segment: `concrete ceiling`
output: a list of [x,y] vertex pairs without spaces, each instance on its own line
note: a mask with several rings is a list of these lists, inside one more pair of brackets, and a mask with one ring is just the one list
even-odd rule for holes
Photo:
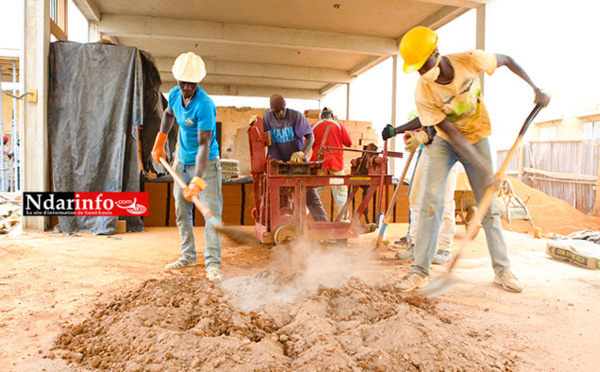
[[170,71],[173,61],[182,52],[193,51],[203,57],[207,65],[207,76],[201,84],[208,93],[217,95],[268,96],[278,91],[288,98],[318,99],[341,84],[349,83],[358,75],[393,55],[398,54],[397,45],[403,34],[414,26],[423,25],[436,29],[471,9],[484,5],[485,0],[254,0],[125,0],[73,0],[90,22],[91,41],[101,38],[108,38],[120,44],[134,46],[151,53],[155,58],[162,77],[164,90],[168,91],[175,83]]

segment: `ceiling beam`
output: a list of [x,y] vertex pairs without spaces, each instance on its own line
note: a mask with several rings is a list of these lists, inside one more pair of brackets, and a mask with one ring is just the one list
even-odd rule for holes
[[[410,29],[417,26],[424,26],[435,30],[441,27],[465,13],[471,9],[465,8],[460,8],[449,6],[445,6],[439,10],[423,20],[412,27]],[[397,39],[398,45],[404,35],[404,34],[401,34]]]
[[388,56],[370,56],[367,57],[357,65],[349,72],[352,77],[356,77],[377,65],[390,57]]
[[439,10],[428,17],[418,24],[435,30],[443,26],[459,17],[461,15],[465,13],[471,9],[465,8],[459,8],[451,6],[445,6]]
[[[292,81],[285,79],[257,78],[243,78],[236,76],[214,75],[207,75],[202,82],[203,84],[222,85],[241,85],[269,87],[275,89],[278,87],[289,87],[295,89],[319,89],[328,83],[299,81]],[[171,73],[160,72],[161,81],[166,82],[172,82],[173,85],[177,84]]]
[[[275,87],[251,86],[237,85],[229,85],[207,84],[200,83],[200,85],[205,92],[210,95],[235,96],[260,97],[269,97],[275,93],[278,93],[282,95],[286,98],[317,100],[324,98],[318,90]],[[168,93],[175,84],[175,82],[163,81],[161,88],[161,92]]]
[[181,19],[145,16],[135,16],[104,14],[98,25],[98,32],[118,37],[145,38],[233,44],[311,50],[330,52],[353,53],[372,55],[390,55],[397,54],[397,41],[393,38],[342,33],[284,28],[276,27]]
[[441,5],[457,7],[470,8],[477,8],[481,6],[486,4],[490,0],[411,0],[415,2],[431,3]]
[[73,0],[74,3],[81,12],[86,18],[89,22],[98,22],[101,20],[102,16],[99,9],[94,0]]
[[338,88],[346,84],[328,84],[328,85],[321,89],[320,92],[323,96],[327,95]]
[[[281,79],[316,82],[331,83],[342,83],[349,82],[353,77],[345,70],[323,68],[291,66],[271,64],[251,63],[208,60],[204,60],[208,75],[220,75],[259,78]],[[155,59],[157,67],[160,72],[171,73],[172,66],[174,62],[175,58],[160,57]]]

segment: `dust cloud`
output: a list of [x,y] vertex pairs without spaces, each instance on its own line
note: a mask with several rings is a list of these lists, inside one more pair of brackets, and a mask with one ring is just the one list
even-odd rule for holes
[[344,284],[352,277],[358,277],[367,282],[374,281],[374,275],[368,271],[376,257],[370,249],[361,250],[353,255],[349,252],[334,246],[329,246],[303,240],[290,244],[275,246],[271,264],[267,269],[251,275],[236,277],[224,280],[220,286],[232,293],[231,302],[242,311],[260,311],[267,305],[279,303],[294,303],[315,294],[320,287],[338,288]]

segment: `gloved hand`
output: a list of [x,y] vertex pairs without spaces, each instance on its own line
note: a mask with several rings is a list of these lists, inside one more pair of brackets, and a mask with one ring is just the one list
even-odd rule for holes
[[202,178],[198,177],[193,177],[191,181],[187,187],[182,190],[183,195],[186,200],[188,201],[192,201],[192,196],[198,196],[201,191],[208,185],[206,183]]
[[291,157],[290,161],[296,163],[300,162],[304,162],[305,158],[305,156],[304,152],[300,151],[299,151],[292,154]]
[[545,107],[549,104],[550,100],[550,96],[544,92],[540,89],[536,89],[535,92],[534,104],[541,104],[543,108],[544,107]]
[[420,145],[429,142],[429,136],[425,131],[421,130],[419,131],[409,131],[405,133],[404,139],[405,145],[405,149],[410,152],[414,152]]
[[384,128],[382,132],[382,137],[384,141],[396,135],[394,129],[394,128],[391,124],[387,124]]
[[168,135],[165,133],[158,132],[155,141],[151,154],[152,158],[157,162],[160,163],[160,158],[165,158],[166,160],[166,156],[164,148]]

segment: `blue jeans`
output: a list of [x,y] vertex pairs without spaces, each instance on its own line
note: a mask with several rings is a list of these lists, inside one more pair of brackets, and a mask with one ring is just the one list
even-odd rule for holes
[[[416,235],[415,248],[415,260],[410,270],[425,275],[429,275],[430,266],[436,250],[436,246],[442,214],[444,198],[444,192],[449,172],[453,165],[458,161],[462,162],[472,187],[475,198],[478,203],[485,193],[487,185],[484,176],[458,153],[450,143],[437,135],[430,147],[429,167],[427,170],[426,187],[422,202],[419,220],[419,228]],[[507,253],[507,248],[503,236],[501,223],[495,197],[482,222],[485,233],[494,271],[499,275],[508,270],[510,265]],[[479,152],[492,170],[491,152],[488,139],[486,138],[474,144],[475,149]]]
[[[219,159],[216,158],[208,161],[207,167],[202,178],[207,183],[207,187],[199,194],[199,199],[213,213],[213,217],[208,221],[205,215],[205,245],[204,256],[206,269],[212,266],[219,268],[221,263],[221,236],[215,230],[213,225],[221,222],[222,208],[223,203],[222,198],[222,187],[221,165]],[[193,232],[193,212],[195,207],[193,203],[186,200],[183,196],[181,187],[176,182],[173,189],[176,211],[176,221],[182,242],[181,249],[184,259],[193,262],[197,262],[197,257]],[[195,175],[195,165],[184,165],[178,161],[175,168],[176,172],[187,185]]]

